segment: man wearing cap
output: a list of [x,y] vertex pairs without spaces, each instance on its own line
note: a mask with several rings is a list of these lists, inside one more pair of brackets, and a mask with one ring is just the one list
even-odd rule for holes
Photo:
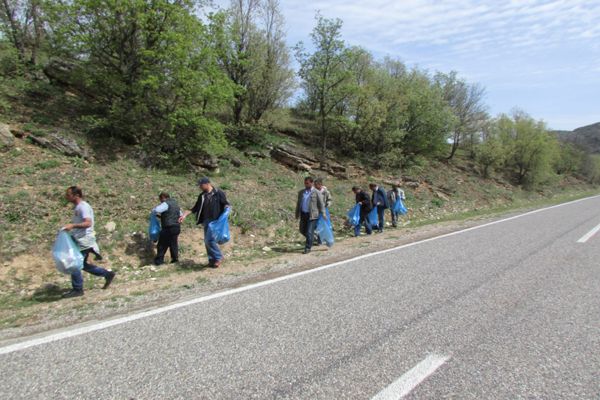
[[183,215],[176,200],[171,198],[169,193],[162,191],[159,195],[160,204],[153,209],[152,213],[156,214],[160,217],[161,229],[157,247],[157,255],[154,261],[155,266],[164,264],[164,256],[167,250],[170,249],[171,263],[178,263],[178,237],[180,233],[180,227],[179,218]]
[[321,192],[314,188],[314,179],[311,177],[306,177],[304,181],[305,188],[298,192],[297,203],[295,213],[296,219],[300,220],[299,229],[301,234],[306,238],[304,254],[310,253],[313,243],[316,224],[319,215],[322,215],[323,219],[327,220],[324,201]]
[[225,193],[221,190],[213,186],[208,177],[203,177],[198,182],[201,191],[195,204],[191,210],[185,211],[179,219],[180,224],[189,214],[194,213],[196,216],[196,224],[202,224],[204,229],[204,239],[210,267],[217,268],[222,264],[223,257],[218,244],[214,238],[207,233],[209,223],[219,218],[226,208],[230,206]]
[[354,228],[354,232],[355,236],[360,236],[361,225],[364,224],[367,235],[371,235],[372,231],[372,228],[368,218],[368,214],[372,211],[372,205],[371,200],[368,195],[359,186],[355,186],[351,189],[355,195],[355,199],[356,203],[361,205],[360,210],[360,219],[358,224]]

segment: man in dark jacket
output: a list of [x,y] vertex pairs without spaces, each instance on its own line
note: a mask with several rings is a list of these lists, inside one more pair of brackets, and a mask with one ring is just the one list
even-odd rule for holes
[[300,220],[299,229],[301,233],[306,239],[304,254],[308,254],[311,250],[313,243],[314,236],[317,219],[321,215],[326,220],[325,204],[321,193],[313,187],[314,181],[312,177],[306,177],[304,181],[305,188],[298,192],[297,202],[295,214],[296,218]]
[[372,209],[372,204],[368,194],[363,191],[360,187],[355,186],[351,189],[355,194],[356,203],[361,205],[360,210],[360,217],[359,224],[355,225],[355,236],[360,236],[361,225],[364,223],[367,235],[371,235],[372,231],[371,225],[368,219],[368,215]]
[[381,233],[383,232],[384,222],[384,217],[385,211],[388,207],[387,194],[383,187],[379,186],[374,183],[370,183],[369,187],[372,191],[372,197],[371,199],[373,206],[377,208],[378,218],[378,232]]
[[210,267],[217,268],[222,264],[223,256],[217,243],[213,236],[209,234],[208,229],[209,223],[219,218],[219,217],[230,204],[227,200],[225,192],[212,186],[209,178],[205,177],[198,180],[198,185],[202,191],[199,195],[196,203],[192,209],[185,212],[179,219],[180,224],[189,214],[194,213],[196,216],[196,224],[203,224],[204,232],[204,240]]
[[176,200],[171,198],[168,192],[161,192],[159,195],[160,204],[151,211],[160,216],[161,225],[161,229],[157,247],[157,255],[154,261],[155,265],[160,265],[164,263],[164,256],[167,250],[170,249],[171,263],[178,263],[178,237],[180,233],[180,227],[179,218],[183,215]]

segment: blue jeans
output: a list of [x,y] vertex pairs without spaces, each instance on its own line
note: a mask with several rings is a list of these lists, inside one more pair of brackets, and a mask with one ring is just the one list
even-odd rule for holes
[[385,207],[383,206],[377,206],[378,220],[378,229],[381,233],[383,231],[384,225],[384,221]]
[[[85,271],[93,275],[107,278],[110,272],[105,269],[88,263],[87,261],[90,253],[92,253],[92,249],[86,249],[81,251],[81,252],[84,257],[83,271]],[[83,277],[82,272],[78,270],[78,271],[71,274],[72,286],[74,290],[83,290]]]
[[204,241],[206,249],[209,262],[214,262],[222,260],[223,256],[221,252],[217,242],[212,236],[208,234],[208,223],[204,223]]
[[301,234],[306,237],[305,249],[309,250],[312,248],[316,225],[317,219],[310,219],[310,214],[302,212],[301,214],[300,221],[299,229]]
[[359,224],[355,225],[354,230],[355,237],[360,235],[361,226],[364,224],[366,231],[367,235],[370,235],[372,232],[372,228],[370,223],[369,222],[368,218],[368,214],[364,214],[366,215],[361,215]]

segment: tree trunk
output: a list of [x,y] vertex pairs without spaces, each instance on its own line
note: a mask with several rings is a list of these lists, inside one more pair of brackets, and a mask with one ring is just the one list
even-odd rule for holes
[[24,47],[23,38],[20,32],[19,26],[18,22],[15,17],[15,11],[11,7],[8,0],[3,0],[4,12],[10,26],[11,35],[11,39],[15,48],[18,53],[19,62],[23,63],[25,59],[25,51]]
[[31,51],[30,62],[33,67],[37,64],[37,53],[41,46],[42,39],[44,32],[39,9],[40,5],[38,0],[31,0],[31,18],[33,23],[34,29],[34,36]]
[[454,156],[458,148],[458,142],[456,141],[454,141],[452,145],[451,152],[449,156],[446,158],[449,160],[453,159]]
[[451,151],[450,155],[446,158],[449,160],[451,160],[454,156],[459,146],[460,142],[460,133],[456,133],[455,131],[454,136]]
[[243,109],[243,99],[240,97],[236,97],[235,103],[233,108],[234,118],[234,124],[239,125],[241,121],[241,117]]
[[327,139],[325,123],[325,116],[326,115],[322,114],[321,119],[321,156],[322,160],[325,160],[327,147]]

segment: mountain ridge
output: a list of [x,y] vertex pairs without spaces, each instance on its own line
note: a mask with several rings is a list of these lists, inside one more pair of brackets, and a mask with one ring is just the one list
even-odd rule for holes
[[595,123],[577,128],[572,131],[566,131],[556,130],[554,131],[558,136],[561,139],[567,142],[572,143],[591,153],[600,154],[600,122]]

